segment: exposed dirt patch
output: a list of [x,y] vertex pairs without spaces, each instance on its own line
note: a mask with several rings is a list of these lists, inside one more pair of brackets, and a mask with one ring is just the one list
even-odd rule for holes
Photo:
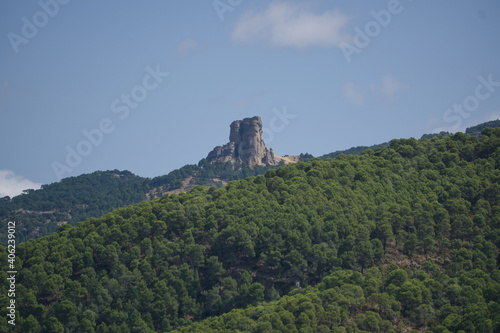
[[276,156],[275,154],[275,158],[278,162],[283,161],[284,161],[285,164],[295,163],[299,162],[300,158],[300,156],[296,155],[290,156],[286,156],[280,157],[282,156]]

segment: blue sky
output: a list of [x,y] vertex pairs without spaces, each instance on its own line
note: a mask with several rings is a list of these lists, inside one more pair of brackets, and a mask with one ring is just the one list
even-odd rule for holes
[[149,177],[161,175],[187,164],[197,163],[214,147],[228,142],[230,121],[256,115],[263,118],[266,144],[278,155],[308,153],[318,155],[359,145],[369,145],[403,137],[416,137],[439,130],[462,131],[469,126],[500,117],[500,2],[495,0],[296,1],[222,0],[210,1],[96,1],[42,0],[38,1],[2,1],[0,10],[0,195],[16,195],[23,189],[98,170],[118,169]]

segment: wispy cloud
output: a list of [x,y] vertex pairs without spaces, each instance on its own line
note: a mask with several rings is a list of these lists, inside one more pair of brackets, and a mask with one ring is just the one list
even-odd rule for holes
[[342,90],[344,94],[344,96],[354,104],[360,106],[364,104],[365,97],[363,91],[362,93],[362,89],[358,88],[355,83],[351,81],[350,81],[343,85]]
[[30,189],[38,189],[42,184],[34,182],[14,173],[14,172],[10,170],[5,169],[0,171],[0,197],[6,196],[13,197],[22,193],[23,190]]
[[382,76],[380,85],[373,88],[375,92],[377,92],[381,95],[387,99],[387,101],[392,102],[396,97],[397,93],[404,89],[408,88],[408,85],[400,81],[390,74]]
[[314,46],[337,46],[341,43],[352,39],[349,35],[343,32],[343,29],[349,20],[347,15],[337,10],[320,13],[314,13],[308,4],[301,4],[276,1],[269,4],[266,10],[262,12],[247,12],[238,20],[233,31],[232,36],[233,41],[244,43],[263,43],[279,47],[283,47],[304,48]]
[[392,103],[396,101],[399,93],[410,86],[391,75],[387,74],[382,76],[379,82],[375,83],[370,83],[366,85],[358,85],[351,81],[346,82],[342,87],[342,91],[345,97],[357,106],[365,105],[365,101],[376,102],[382,102],[386,104]]
[[187,38],[189,39],[184,39],[178,46],[176,51],[182,55],[185,55],[190,51],[198,48],[199,46],[198,42],[191,38]]

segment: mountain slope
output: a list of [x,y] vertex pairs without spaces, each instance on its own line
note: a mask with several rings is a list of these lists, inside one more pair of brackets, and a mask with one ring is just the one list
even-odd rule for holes
[[233,122],[230,127],[229,144],[217,147],[196,165],[186,165],[163,176],[152,179],[139,177],[127,171],[100,171],[89,174],[64,179],[60,182],[49,185],[44,185],[38,190],[25,190],[24,194],[13,198],[5,197],[0,200],[0,221],[2,226],[0,233],[0,244],[7,244],[7,222],[18,221],[18,242],[43,236],[54,232],[60,225],[68,223],[73,225],[90,217],[98,217],[116,208],[161,196],[166,193],[174,193],[185,192],[197,185],[214,186],[220,187],[229,181],[263,173],[267,170],[282,165],[291,160],[274,155],[272,149],[268,150],[262,138],[262,119],[257,116]]
[[[186,165],[163,176],[159,176],[152,179],[137,176],[127,171],[101,171],[64,179],[60,182],[44,186],[39,190],[29,190],[24,194],[11,199],[7,197],[0,200],[0,244],[6,244],[6,227],[7,221],[18,221],[18,241],[24,241],[50,234],[63,224],[68,223],[72,225],[91,217],[99,217],[117,208],[162,196],[163,194],[185,192],[197,185],[214,186],[219,187],[232,180],[244,179],[250,176],[256,176],[276,167],[295,160],[272,155],[276,165],[256,165],[252,167],[244,163],[234,162],[216,163],[212,160],[203,159],[199,161],[198,165]],[[390,143],[386,142],[378,145],[356,147],[323,155],[320,159],[335,158],[341,155],[360,155],[365,151],[387,147]],[[491,121],[467,129],[466,133],[479,137],[479,131],[485,128],[499,126],[500,121]],[[300,154],[300,161],[307,161],[315,157],[309,154]],[[435,136],[435,134],[422,136],[429,139]],[[254,137],[259,137],[262,133],[258,133]],[[230,138],[235,135],[231,131]],[[257,127],[262,126],[260,122]]]
[[[497,262],[500,230],[500,129],[485,129],[480,139],[460,133],[447,137],[419,140],[412,139],[392,140],[387,148],[323,161],[319,159],[285,166],[258,176],[232,182],[220,189],[197,187],[187,193],[171,195],[116,210],[98,219],[91,219],[73,226],[65,225],[52,235],[23,243],[16,248],[18,323],[26,332],[33,327],[55,332],[65,327],[68,331],[159,332],[175,329],[187,331],[210,331],[246,330],[254,332],[274,329],[284,331],[341,332],[345,329],[383,331],[432,328],[436,332],[465,330],[491,331],[500,329],[499,309],[500,275]],[[7,251],[2,246],[0,278],[6,279]],[[7,292],[2,284],[0,306],[7,306]],[[245,310],[229,310],[250,306]]]
[[[384,142],[384,143],[372,145],[373,146],[359,146],[350,148],[345,150],[337,151],[320,156],[321,159],[334,158],[342,154],[347,155],[360,155],[366,150],[371,150],[375,151],[380,148],[384,148],[388,146],[390,142]],[[494,120],[473,126],[466,129],[465,134],[475,136],[479,138],[482,130],[486,128],[495,128],[500,127],[500,120]],[[444,136],[448,136],[452,133],[442,131],[441,133],[423,134],[420,139],[430,139],[434,137],[439,135]],[[301,154],[301,161],[307,161],[314,157],[309,154]]]
[[27,190],[24,194],[11,198],[6,197],[0,199],[0,219],[2,227],[0,231],[0,244],[7,244],[7,221],[14,221],[18,223],[17,237],[20,242],[54,233],[60,225],[68,223],[72,225],[91,217],[99,217],[117,208],[160,197],[165,193],[184,192],[198,185],[215,186],[219,187],[231,180],[245,178],[252,175],[257,175],[277,166],[256,166],[252,169],[245,165],[220,164],[216,165],[205,164],[203,159],[199,165],[187,165],[168,174],[151,179],[137,176],[128,171],[101,171],[63,179],[59,182],[48,185],[44,185],[38,190]]
[[[18,222],[17,232],[18,242],[45,235],[53,232],[61,225],[67,223],[73,224],[91,217],[98,217],[118,207],[128,205],[146,200],[146,193],[149,189],[147,179],[134,175],[127,171],[100,171],[75,177],[66,178],[59,182],[48,185],[43,185],[40,190],[28,190],[25,194],[0,200],[0,218],[5,225],[8,220]],[[0,234],[1,243],[6,245],[6,226]]]
[[500,120],[495,120],[487,122],[471,127],[467,128],[465,132],[466,134],[473,135],[477,137],[479,137],[483,129],[488,128],[493,128],[500,127]]

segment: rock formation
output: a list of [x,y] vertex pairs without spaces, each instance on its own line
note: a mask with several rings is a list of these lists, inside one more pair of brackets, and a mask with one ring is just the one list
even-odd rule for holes
[[277,165],[278,161],[275,157],[272,149],[268,150],[262,138],[262,119],[258,116],[233,121],[230,126],[230,131],[229,142],[223,146],[217,146],[207,155],[207,161],[212,164],[219,163],[225,163],[229,161],[233,163],[245,163],[252,167],[256,165]]

